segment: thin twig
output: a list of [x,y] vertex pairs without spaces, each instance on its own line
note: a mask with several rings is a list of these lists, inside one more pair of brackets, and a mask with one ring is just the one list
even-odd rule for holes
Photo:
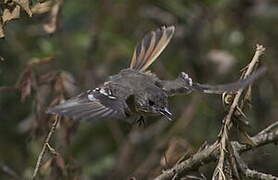
[[13,179],[18,180],[20,180],[21,179],[17,173],[12,169],[6,165],[2,163],[0,163],[0,170],[7,175]]
[[278,128],[278,121],[276,121],[276,122],[272,124],[260,132],[259,134],[263,134],[270,131],[275,128]]
[[36,177],[39,169],[41,165],[42,159],[44,155],[47,148],[49,148],[49,142],[51,138],[51,137],[55,131],[58,124],[60,120],[60,116],[56,115],[55,118],[55,119],[47,136],[45,140],[41,151],[38,157],[36,165],[34,171],[33,170],[32,180],[35,180]]
[[157,180],[167,180],[171,179],[175,176],[183,175],[186,172],[188,172],[199,167],[200,166],[205,163],[207,163],[213,159],[214,159],[214,155],[213,153],[217,148],[217,144],[212,144],[214,145],[211,145],[205,149],[199,152],[194,154],[194,155],[178,164],[176,164],[173,168],[163,171],[163,173],[159,176],[154,179]]
[[1,88],[0,86],[0,91],[9,90],[14,90],[19,89],[15,86],[2,86]]
[[[238,143],[232,142],[234,148],[236,143],[236,145],[237,145],[235,149],[236,150],[240,153],[243,152],[259,147],[270,143],[274,143],[278,142],[278,129],[273,129],[269,130],[269,127],[273,127],[274,126],[272,125],[277,123],[275,122],[260,132],[255,136],[250,138],[253,143],[254,141],[254,145],[253,146],[246,144],[242,145]],[[260,133],[263,131],[264,131],[264,133]],[[265,130],[268,129],[268,131]]]
[[[228,113],[225,117],[224,119],[224,123],[221,129],[220,134],[220,138],[221,138],[219,142],[220,144],[220,155],[219,160],[214,172],[213,179],[217,176],[219,180],[223,180],[223,176],[220,172],[219,170],[223,170],[225,158],[225,150],[227,145],[228,133],[230,129],[232,126],[232,117],[240,101],[240,99],[244,89],[240,89],[236,94],[233,101],[232,105],[231,105]],[[248,67],[244,75],[244,79],[245,79],[251,74],[259,60],[259,58],[263,53],[265,50],[265,48],[261,45],[257,45],[255,54],[252,59],[248,66]]]

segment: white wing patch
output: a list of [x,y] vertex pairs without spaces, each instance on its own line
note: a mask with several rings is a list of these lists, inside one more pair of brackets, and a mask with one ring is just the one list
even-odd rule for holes
[[103,88],[96,88],[92,90],[89,90],[75,97],[68,100],[63,103],[56,106],[52,107],[47,110],[47,113],[51,113],[63,115],[70,117],[74,119],[84,119],[82,120],[90,119],[94,120],[95,119],[122,119],[126,117],[126,113],[129,109],[125,101],[121,100],[114,96],[112,94],[111,90],[107,88],[101,87]]

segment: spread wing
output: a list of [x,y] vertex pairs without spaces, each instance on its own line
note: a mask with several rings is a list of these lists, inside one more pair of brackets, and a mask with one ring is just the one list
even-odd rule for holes
[[197,83],[193,83],[191,89],[194,90],[201,91],[205,93],[212,94],[221,94],[225,92],[239,91],[237,90],[242,89],[243,89],[249,85],[264,73],[265,73],[267,69],[264,67],[262,67],[255,72],[253,73],[245,79],[242,79],[235,82],[226,84],[218,85],[210,85]]
[[121,119],[126,118],[128,108],[125,101],[119,100],[115,97],[106,92],[103,88],[97,88],[93,90],[88,90],[88,91],[68,100],[63,103],[53,107],[50,107],[47,111],[47,113],[63,115],[67,116],[74,119],[80,119],[85,120],[90,119],[94,120],[99,119]]
[[131,61],[130,68],[136,70],[141,71],[145,71],[157,58],[165,48],[168,44],[172,37],[175,31],[175,26],[171,26],[167,27],[163,26],[161,28],[151,32],[144,37],[143,39],[136,47]]
[[253,73],[245,79],[242,79],[238,81],[231,83],[219,85],[212,85],[196,83],[192,81],[192,80],[186,73],[182,72],[180,76],[177,79],[173,80],[167,80],[161,81],[159,85],[160,85],[165,92],[170,96],[172,96],[178,94],[183,93],[187,94],[193,91],[200,91],[205,93],[214,94],[221,94],[225,92],[230,92],[237,91],[246,87],[249,85],[258,78],[264,73],[268,70],[264,67],[262,67],[255,72]]

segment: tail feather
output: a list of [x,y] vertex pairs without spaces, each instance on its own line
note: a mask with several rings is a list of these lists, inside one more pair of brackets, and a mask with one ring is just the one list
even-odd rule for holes
[[146,35],[141,42],[137,45],[135,50],[131,61],[130,68],[136,70],[141,71],[145,71],[157,58],[166,47],[170,41],[175,31],[175,26],[171,26],[167,27],[163,26],[161,28],[155,31],[153,31]]

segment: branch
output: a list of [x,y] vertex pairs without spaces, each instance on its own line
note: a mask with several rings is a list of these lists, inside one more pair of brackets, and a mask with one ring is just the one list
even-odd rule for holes
[[37,160],[37,161],[34,171],[33,170],[32,180],[35,180],[36,177],[39,169],[41,165],[42,159],[44,155],[47,148],[51,151],[52,154],[53,152],[53,148],[50,147],[49,142],[51,138],[51,137],[55,131],[58,124],[61,118],[59,118],[61,117],[57,115],[56,114],[55,119],[49,132],[45,140],[44,144]]
[[[240,153],[251,150],[252,149],[263,146],[264,145],[272,143],[277,143],[278,141],[278,128],[276,129],[273,128],[273,127],[278,125],[278,122],[276,122],[270,125],[266,128],[260,132],[256,135],[250,138],[254,143],[255,145],[253,146],[245,144],[244,145],[234,141],[232,143],[235,148],[235,150],[239,152]],[[271,130],[269,129],[272,128]]]
[[[163,172],[161,175],[156,178],[156,180],[160,180],[171,179],[175,177],[184,175],[187,172],[196,169],[204,164],[218,159],[218,163],[214,173],[213,178],[218,176],[218,179],[225,179],[225,174],[223,173],[224,169],[225,155],[227,152],[232,154],[234,153],[229,151],[230,144],[236,144],[237,149],[232,147],[231,151],[242,152],[247,151],[266,144],[278,141],[278,130],[272,131],[276,125],[272,125],[259,133],[259,134],[249,139],[254,141],[254,146],[243,145],[237,142],[232,142],[228,141],[228,137],[229,131],[232,126],[232,117],[239,106],[238,105],[240,101],[241,96],[243,92],[243,88],[236,93],[236,94],[230,107],[228,114],[224,117],[222,126],[221,130],[219,134],[220,139],[213,144],[202,150],[196,153],[190,158],[176,165],[172,168],[168,170]],[[244,80],[251,74],[259,60],[259,58],[263,53],[265,49],[262,45],[257,45],[256,51],[254,56],[249,64],[247,69],[244,75]],[[232,169],[237,171],[236,166]],[[233,157],[232,161],[235,162],[235,160]]]
[[[173,177],[178,175],[179,177],[185,174],[190,171],[195,170],[202,166],[218,159],[219,155],[219,151],[217,149],[217,144],[215,143],[198,152],[193,155],[189,158],[176,165],[172,168],[165,171],[162,174],[155,178],[155,180],[168,180],[173,178]],[[232,141],[231,144],[233,145],[236,152],[243,153],[250,150],[253,150],[264,145],[278,142],[278,129],[272,129],[271,131],[267,131],[263,133],[261,133],[262,131],[256,135],[250,138],[255,142],[254,146],[240,144],[240,143],[236,141]],[[263,131],[274,125],[272,124],[271,125],[264,129]]]
[[[216,176],[220,180],[225,179],[225,174],[221,173],[221,170],[223,173],[224,168],[225,154],[227,151],[228,145],[228,137],[229,131],[232,126],[232,117],[237,107],[240,102],[240,99],[244,89],[240,89],[236,94],[233,101],[232,105],[230,107],[228,114],[223,118],[224,123],[222,126],[219,136],[220,138],[219,142],[218,142],[220,150],[220,155],[218,163],[213,174],[213,180]],[[244,79],[245,79],[251,74],[254,69],[256,64],[259,62],[259,58],[263,53],[266,49],[261,45],[256,44],[258,45],[257,46],[255,54],[248,66],[248,67],[244,75]]]
[[21,179],[19,175],[12,169],[6,165],[2,163],[0,163],[0,170],[5,174],[12,178],[12,179],[19,180]]
[[234,153],[236,161],[237,161],[237,166],[238,164],[239,169],[244,176],[248,178],[262,180],[273,180],[278,179],[278,177],[272,176],[272,175],[259,172],[258,171],[249,169],[245,162],[242,160],[238,152],[236,150]]
[[0,86],[0,91],[10,90],[14,90],[18,89],[18,87],[12,86],[2,86],[1,88]]
[[217,144],[214,144],[210,146],[199,152],[194,154],[193,156],[186,160],[181,162],[182,163],[177,164],[172,168],[165,171],[159,176],[154,179],[157,180],[167,180],[171,179],[176,176],[181,176],[187,172],[195,169],[201,166],[206,163],[211,162],[209,161],[215,160],[215,157],[213,152],[217,149]]

